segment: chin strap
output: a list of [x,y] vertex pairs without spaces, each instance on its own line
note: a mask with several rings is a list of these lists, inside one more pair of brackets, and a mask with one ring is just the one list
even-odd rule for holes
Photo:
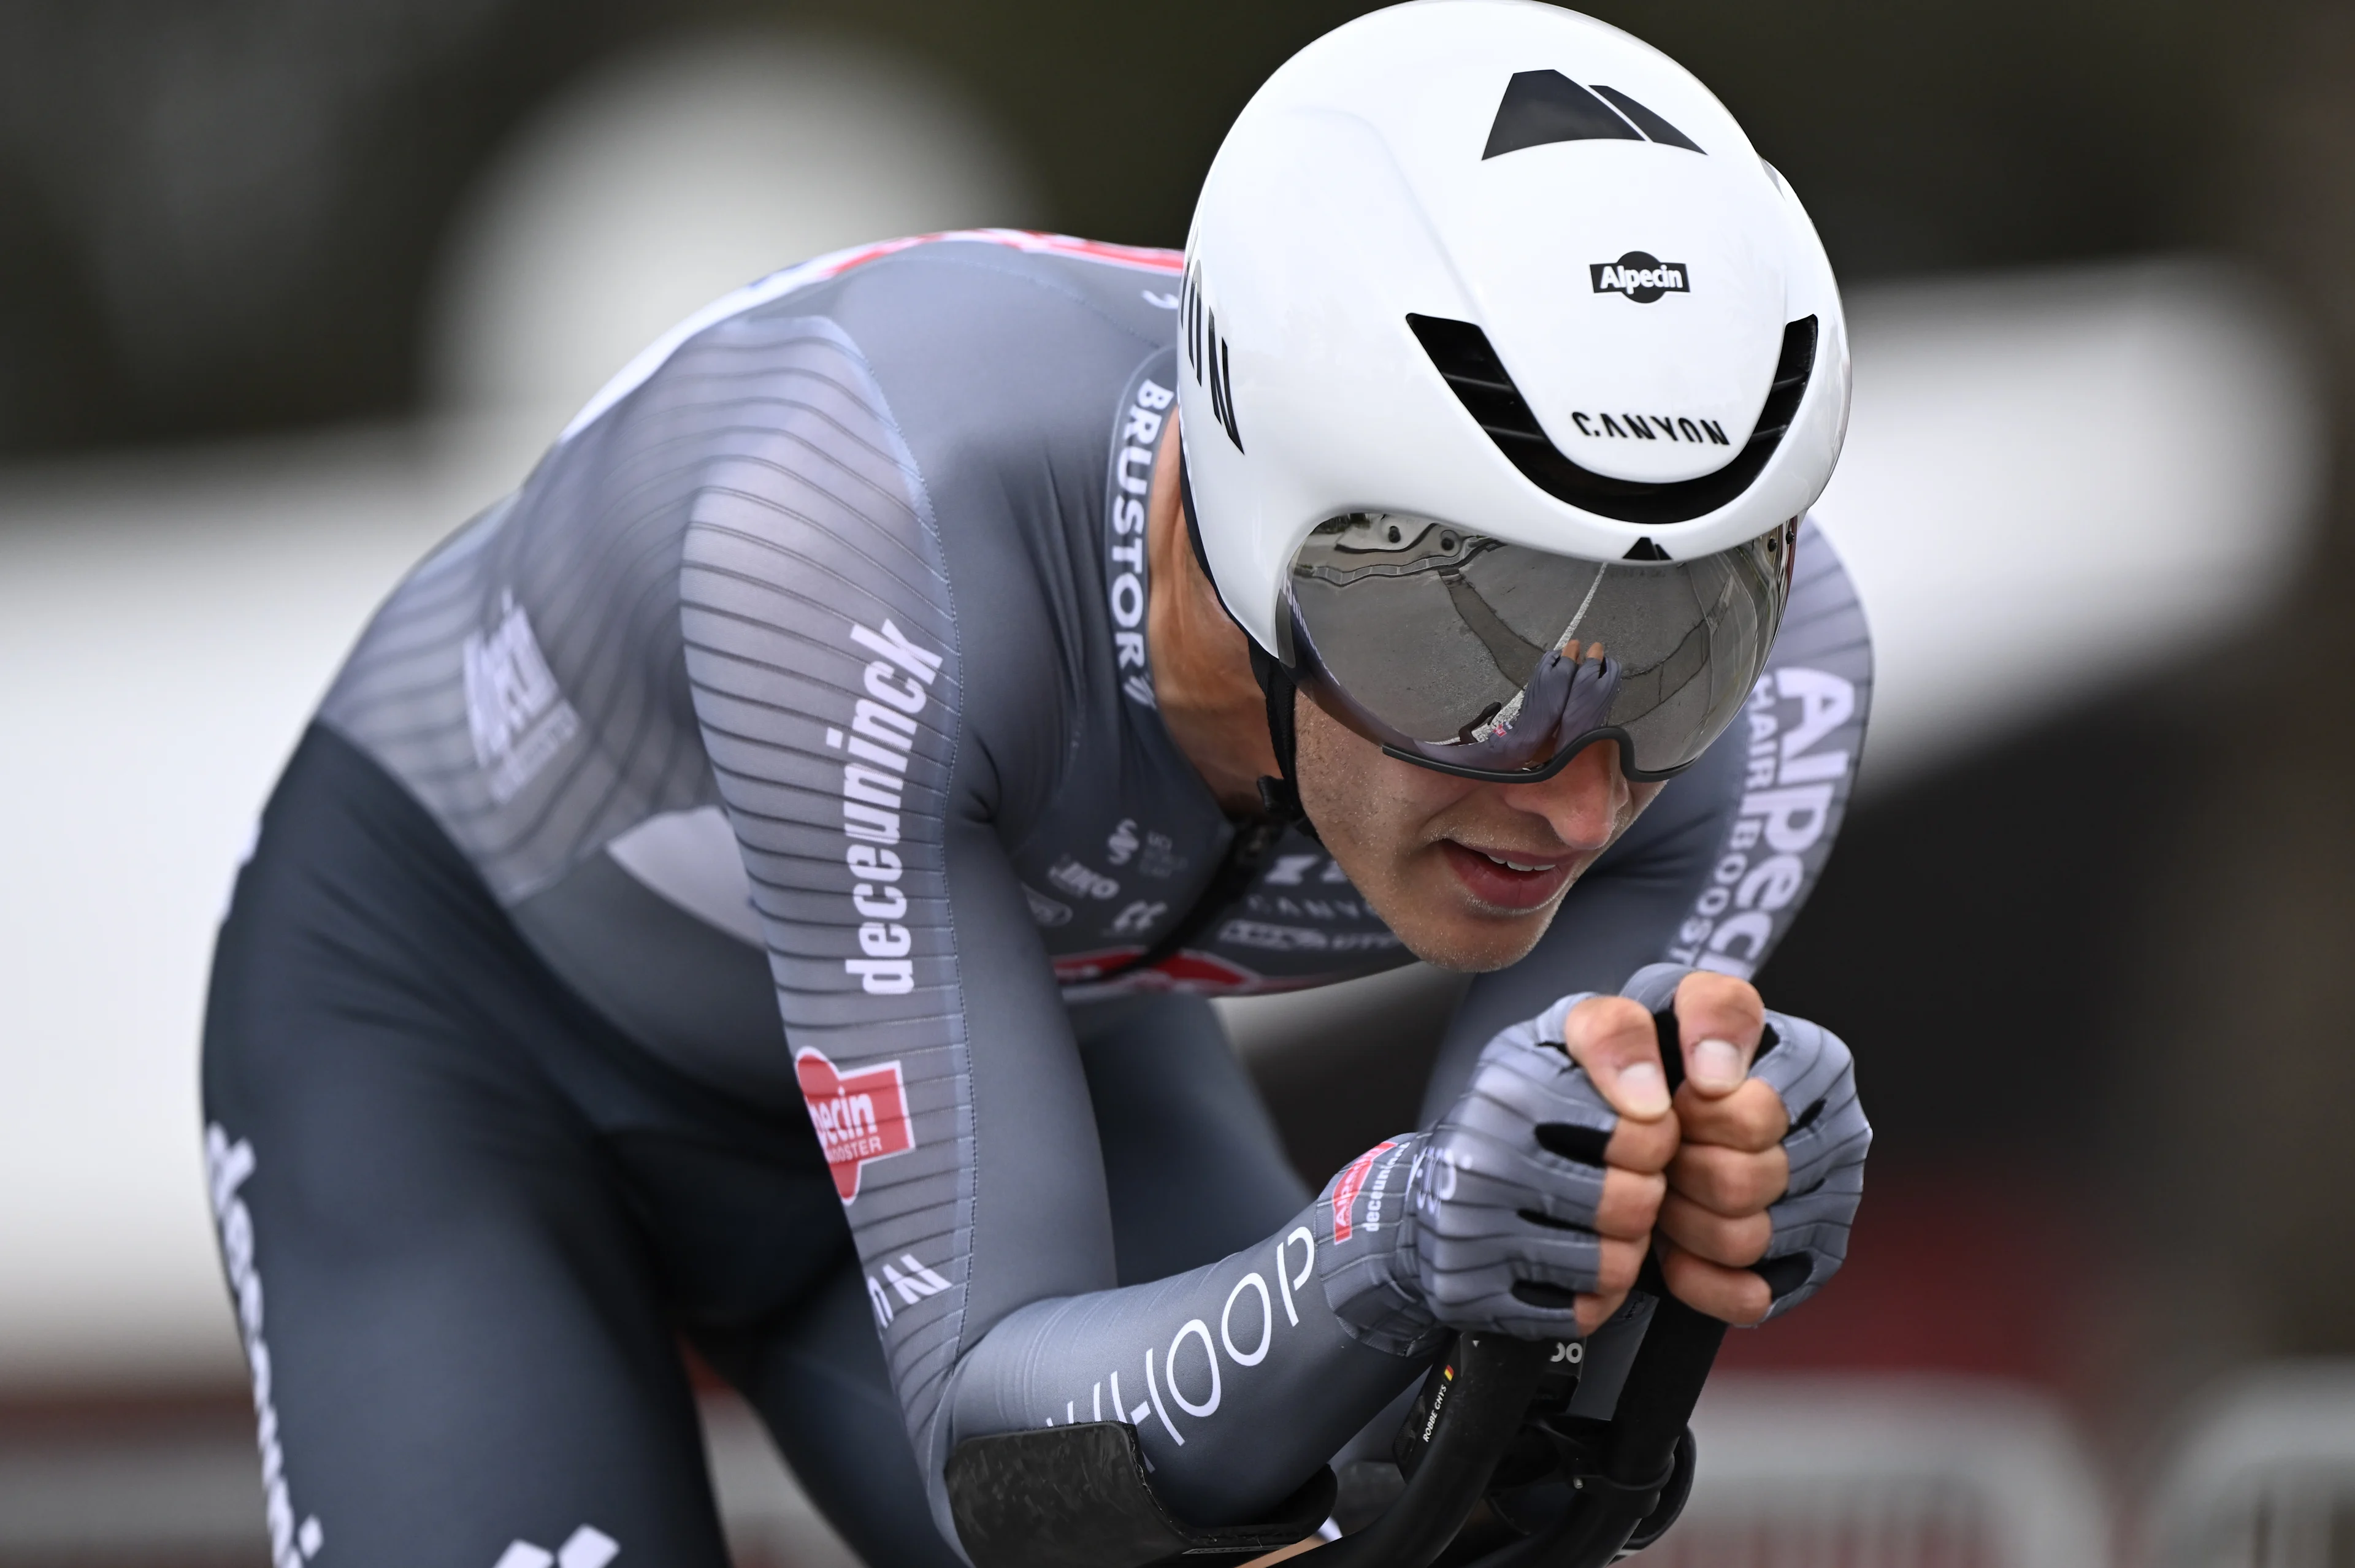
[[[1295,684],[1288,670],[1245,631],[1254,677],[1265,698],[1268,731],[1278,770],[1277,775],[1256,781],[1263,807],[1268,817],[1281,825],[1294,827],[1313,840],[1322,842],[1300,803],[1295,774]],[[1216,587],[1198,523],[1187,466],[1181,451],[1178,474],[1181,510],[1193,554],[1205,580]]]
[[1321,843],[1321,838],[1306,816],[1301,803],[1296,782],[1295,707],[1297,688],[1288,670],[1252,639],[1249,644],[1253,673],[1265,697],[1265,710],[1270,737],[1279,774],[1256,781],[1263,806],[1270,817],[1296,827],[1307,837]]

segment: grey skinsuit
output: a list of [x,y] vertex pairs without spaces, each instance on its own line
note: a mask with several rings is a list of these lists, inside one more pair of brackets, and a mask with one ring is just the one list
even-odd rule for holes
[[[1126,967],[1190,914],[1220,875],[1236,833],[1159,720],[1144,635],[1143,489],[1177,384],[1175,255],[990,232],[827,258],[756,286],[609,389],[521,485],[416,569],[372,623],[318,713],[320,730],[394,779],[464,857],[548,973],[659,1072],[762,1116],[808,1112],[826,1157],[796,1179],[841,1200],[919,1475],[943,1531],[943,1463],[964,1437],[1070,1420],[1131,1420],[1169,1506],[1205,1521],[1248,1518],[1293,1488],[1421,1371],[1346,1333],[1309,1264],[1333,1241],[1332,1217],[1285,1176],[1262,1176],[1249,1232],[1185,1220],[1191,1177],[1174,1164],[1152,1204],[1124,1213],[1109,1090],[1074,1040],[1165,1015],[1208,1022],[1193,994],[1283,990],[1388,969],[1412,958],[1311,838],[1286,835],[1241,890],[1150,971]],[[1848,579],[1810,525],[1774,661],[1742,720],[1569,895],[1548,939],[1523,963],[1474,984],[1427,1101],[1435,1115],[1489,1038],[1572,991],[1608,990],[1655,960],[1752,973],[1787,926],[1824,864],[1845,805],[1870,697],[1870,645]],[[306,1485],[295,1305],[272,1318],[291,1484]],[[219,998],[208,1045],[208,1115],[237,1141],[236,1027]],[[300,1220],[255,1200],[256,1268],[298,1270]],[[687,1562],[698,1550],[606,1527],[627,1560]],[[327,1554],[384,1561],[319,1506]],[[761,1247],[836,1246],[807,1212]],[[253,1130],[251,1191],[265,1192],[275,1149]],[[1798,882],[1751,873],[1778,851],[1804,869]]]

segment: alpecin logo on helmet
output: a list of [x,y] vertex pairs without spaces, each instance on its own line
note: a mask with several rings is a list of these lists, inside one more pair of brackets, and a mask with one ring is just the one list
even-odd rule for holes
[[1631,250],[1615,262],[1590,263],[1593,291],[1597,293],[1619,293],[1637,304],[1651,304],[1668,293],[1689,293],[1689,272],[1682,262],[1663,262],[1646,252]]

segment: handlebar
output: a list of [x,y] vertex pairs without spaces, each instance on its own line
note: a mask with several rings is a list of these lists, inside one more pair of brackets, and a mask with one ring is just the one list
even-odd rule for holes
[[1552,1346],[1497,1333],[1475,1333],[1460,1338],[1429,1418],[1433,1424],[1427,1448],[1402,1494],[1376,1522],[1322,1549],[1317,1568],[1428,1568],[1451,1543],[1485,1491],[1500,1458],[1519,1431]]
[[[1317,1550],[1315,1568],[1604,1568],[1631,1544],[1645,1545],[1674,1517],[1693,1470],[1689,1421],[1726,1328],[1673,1298],[1652,1258],[1636,1283],[1657,1304],[1607,1425],[1568,1417],[1565,1410],[1531,1410],[1556,1345],[1485,1330],[1459,1335],[1417,1407],[1419,1456],[1398,1499],[1373,1523]],[[1144,1568],[1186,1557],[1233,1561],[1299,1546],[1328,1515],[1336,1493],[1334,1474],[1323,1468],[1261,1524],[1197,1527],[1172,1517],[1151,1488],[1134,1427],[1119,1422],[1095,1422],[966,1439],[950,1456],[945,1475],[957,1533],[975,1568]],[[1525,1458],[1540,1459],[1530,1488],[1556,1476],[1566,1481],[1547,1517],[1522,1523],[1498,1502],[1518,1496]],[[1508,1541],[1484,1552],[1464,1527],[1485,1499]],[[1672,1092],[1681,1078],[1681,1054],[1670,1049],[1662,1057]],[[1508,1453],[1514,1466],[1494,1500],[1489,1489]],[[1674,1019],[1661,1019],[1661,1039],[1676,1040]]]
[[[1459,1339],[1444,1403],[1434,1402],[1430,1444],[1401,1497],[1374,1524],[1322,1550],[1318,1568],[1428,1568],[1448,1549],[1484,1495],[1499,1460],[1528,1424],[1551,1438],[1573,1488],[1569,1507],[1533,1532],[1463,1563],[1461,1568],[1603,1568],[1616,1558],[1663,1502],[1682,1505],[1669,1488],[1690,1481],[1692,1459],[1688,1424],[1728,1327],[1678,1300],[1668,1289],[1655,1252],[1646,1262],[1637,1287],[1656,1296],[1656,1306],[1604,1438],[1599,1466],[1589,1467],[1570,1458],[1586,1447],[1552,1415],[1529,1413],[1550,1346],[1494,1334],[1470,1334]],[[1676,1019],[1665,1012],[1654,1018],[1668,1088],[1673,1094],[1684,1077]]]
[[[1471,1568],[1601,1568],[1615,1560],[1664,1500],[1681,1504],[1667,1491],[1679,1477],[1678,1449],[1690,1444],[1687,1424],[1727,1326],[1689,1307],[1662,1291],[1635,1363],[1621,1391],[1600,1470],[1573,1476],[1572,1504],[1554,1524],[1478,1559]],[[1687,1451],[1681,1478],[1689,1485],[1691,1456]]]

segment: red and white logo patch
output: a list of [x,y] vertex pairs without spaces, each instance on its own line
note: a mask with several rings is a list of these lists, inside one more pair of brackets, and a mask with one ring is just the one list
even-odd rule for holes
[[899,1061],[892,1061],[842,1075],[824,1052],[806,1048],[795,1053],[796,1075],[839,1196],[847,1205],[858,1197],[864,1164],[911,1150],[915,1146]]
[[1313,977],[1270,979],[1217,955],[1192,950],[1181,950],[1146,970],[1131,967],[1134,960],[1147,951],[1140,945],[1129,944],[1053,957],[1052,962],[1059,985],[1078,986],[1110,979],[1135,992],[1183,991],[1195,994],[1236,993],[1289,989],[1317,983]]
[[1337,1243],[1348,1241],[1353,1234],[1352,1210],[1377,1157],[1396,1146],[1394,1142],[1385,1141],[1369,1149],[1347,1167],[1337,1179],[1332,1197],[1334,1240]]

